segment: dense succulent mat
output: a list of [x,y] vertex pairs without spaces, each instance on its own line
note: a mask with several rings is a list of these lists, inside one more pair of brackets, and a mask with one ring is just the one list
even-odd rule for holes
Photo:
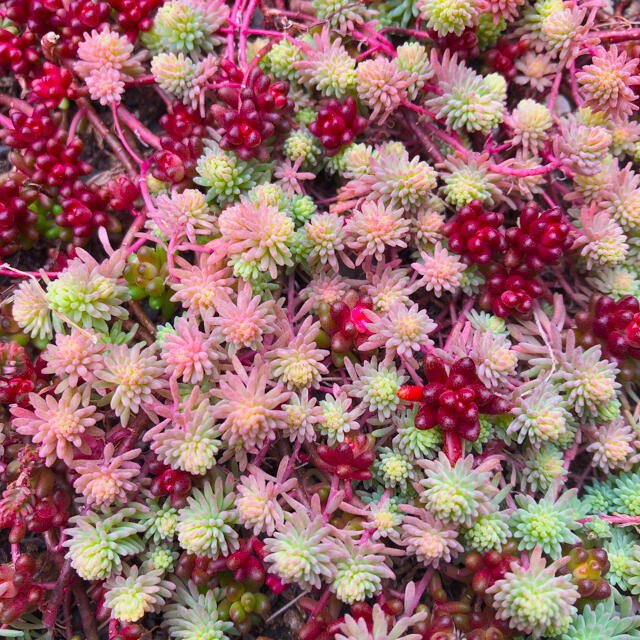
[[2,0],[0,4],[0,163],[0,404],[0,637],[35,639],[316,640],[630,640],[640,637],[640,174],[640,2],[596,0]]

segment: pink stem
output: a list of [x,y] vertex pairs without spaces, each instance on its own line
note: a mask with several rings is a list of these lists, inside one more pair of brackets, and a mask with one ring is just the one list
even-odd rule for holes
[[151,73],[146,75],[138,76],[132,80],[125,83],[125,87],[131,87],[152,85],[155,84],[155,78]]
[[14,127],[12,122],[7,116],[0,114],[0,124],[4,127],[10,130],[14,130]]
[[373,40],[381,44],[391,57],[395,58],[397,55],[395,48],[391,42],[385,37],[377,31],[371,27],[368,23],[365,23],[360,26]]
[[130,112],[122,105],[118,105],[117,111],[123,123],[143,142],[156,149],[161,149],[160,139],[146,127]]
[[[132,242],[137,232],[140,231],[145,221],[146,217],[143,213],[139,213],[134,219],[125,236],[121,244],[121,248],[127,248]],[[142,244],[138,241],[131,247],[127,250],[127,255],[134,253],[140,246],[146,242],[146,238],[142,238]]]
[[[386,39],[381,40],[367,33],[357,30],[353,30],[352,34],[368,44],[371,47],[379,45],[384,49],[387,54],[393,57],[397,57],[396,56],[395,50]],[[360,25],[364,28],[366,26]]]
[[226,56],[230,61],[234,61],[234,47],[236,24],[236,18],[240,10],[242,5],[244,5],[244,0],[235,0],[229,17],[228,21],[232,28],[227,31],[227,39]]
[[334,496],[338,489],[339,479],[337,475],[333,475],[329,495],[327,499],[327,504],[323,516],[323,520],[325,523],[329,521],[330,515],[327,509],[331,502]]
[[521,177],[526,177],[546,174],[558,168],[562,164],[558,161],[539,167],[518,169],[518,168],[507,167],[503,165],[493,164],[488,167],[490,171],[503,175],[507,175]]
[[319,614],[325,607],[328,602],[329,598],[331,594],[328,586],[323,593],[320,599],[314,608],[311,614],[311,618],[313,618]]
[[287,298],[288,302],[288,306],[286,315],[290,328],[293,334],[294,328],[293,319],[294,309],[295,287],[295,276],[293,273],[289,276],[288,289],[288,294]]
[[557,205],[556,204],[546,192],[542,192],[541,195],[545,200],[550,207],[553,208]]
[[467,300],[455,321],[454,321],[452,317],[452,327],[448,337],[445,343],[444,350],[446,351],[450,345],[452,338],[455,334],[455,330],[465,322],[466,322],[466,314],[473,308],[475,301],[475,297],[473,297]]
[[500,152],[505,150],[511,147],[512,146],[512,142],[507,142],[497,147],[491,147],[487,149],[486,150],[491,154]]
[[281,480],[281,484],[287,480],[291,474],[295,466],[296,461],[302,445],[302,440],[297,440],[295,446]]
[[[640,525],[640,516],[630,516],[624,515],[618,516],[598,515],[597,517],[606,521],[614,524],[631,525]],[[578,520],[579,523],[583,524],[592,520],[595,516],[589,516]]]
[[239,51],[239,58],[241,69],[247,69],[247,45],[248,31],[251,19],[256,7],[258,0],[249,0],[249,4],[243,15],[242,25],[240,30],[239,43],[238,47]]
[[594,35],[595,35],[602,40],[606,40],[611,41],[611,40],[618,41],[640,38],[640,28],[632,28],[634,29],[620,30],[612,30],[599,32],[595,30]]
[[239,89],[242,88],[242,85],[238,83],[228,82],[220,82],[206,85],[207,89],[214,90],[224,87],[237,88]]
[[296,11],[292,11],[281,9],[277,10],[277,15],[281,15],[296,19],[311,21],[315,21],[316,17],[313,15]]
[[268,440],[256,454],[252,462],[253,466],[259,467],[266,456],[269,448],[272,441]]
[[581,106],[583,102],[579,94],[576,77],[575,60],[572,60],[569,67],[570,71],[570,77],[571,89],[574,101],[577,107]]
[[576,439],[573,444],[571,448],[565,453],[563,463],[563,467],[567,472],[574,459],[578,452],[578,448],[580,443],[578,439]]
[[117,620],[113,618],[109,620],[109,640],[113,640],[118,634]]
[[364,59],[376,52],[382,49],[382,45],[377,45],[367,50],[358,56],[356,58],[356,62],[359,62]]
[[132,178],[138,175],[138,172],[129,158],[125,150],[122,146],[117,137],[111,133],[95,110],[86,98],[81,98],[76,101],[79,107],[84,108],[88,119],[99,134],[107,141],[122,164]]
[[15,562],[20,555],[20,551],[19,546],[17,543],[13,543],[10,545],[12,562]]
[[259,35],[278,38],[283,38],[298,48],[302,51],[307,53],[313,50],[310,46],[305,43],[296,39],[285,33],[261,29],[248,29],[246,33],[253,35]]
[[414,104],[407,101],[402,103],[404,106],[420,114],[431,118],[435,120],[437,117],[435,113],[423,107]]
[[149,167],[149,160],[141,165],[139,184],[142,196],[146,206],[147,211],[147,215],[153,216],[156,210],[151,198],[148,188],[147,181],[147,175]]
[[380,34],[384,34],[391,31],[401,33],[410,36],[427,39],[429,40],[433,40],[433,36],[428,32],[416,29],[405,28],[393,26],[389,26],[380,30]]
[[86,109],[80,108],[74,115],[71,121],[69,128],[68,135],[68,139],[70,140],[74,138],[78,127],[82,119],[86,114]]
[[143,159],[138,156],[133,150],[124,136],[120,124],[118,114],[118,106],[115,102],[111,104],[114,122],[118,136],[122,144],[127,151],[134,160],[140,165],[144,163]]
[[23,112],[30,116],[33,112],[33,107],[26,102],[16,97],[10,96],[0,93],[0,104]]
[[414,595],[411,601],[406,604],[405,609],[405,615],[408,616],[412,615],[421,599],[434,573],[434,569],[431,567],[426,570],[423,576],[415,589]]
[[415,384],[419,386],[423,385],[423,382],[417,374],[415,368],[411,366],[403,356],[399,356],[403,366]]
[[38,584],[36,585],[45,590],[50,590],[54,589],[57,583],[54,581],[52,581],[50,582],[36,583]]
[[563,73],[563,71],[561,68],[556,74],[552,87],[549,94],[548,101],[547,105],[550,112],[553,113],[556,99],[558,95]]
[[455,150],[461,154],[463,158],[467,158],[470,151],[465,147],[455,138],[449,134],[442,131],[434,124],[425,122],[423,125],[426,130],[439,138]]
[[413,131],[420,141],[425,149],[437,163],[444,162],[445,158],[444,156],[437,146],[430,137],[425,134],[416,116],[411,113],[407,114],[406,122],[410,132],[413,128]]
[[[42,277],[42,273],[38,272],[28,271],[22,271],[18,272],[14,270],[8,266],[4,266],[0,265],[0,275],[8,276],[13,277],[33,277],[38,278]],[[52,278],[56,278],[60,276],[59,272],[43,272],[47,277]]]
[[146,243],[147,239],[145,238],[139,238],[136,242],[131,245],[127,251],[127,255],[130,255],[137,252],[138,249]]

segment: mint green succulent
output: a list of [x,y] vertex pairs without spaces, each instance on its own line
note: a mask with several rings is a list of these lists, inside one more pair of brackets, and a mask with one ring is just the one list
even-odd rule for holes
[[580,615],[574,618],[569,628],[560,636],[560,640],[632,640],[640,637],[640,615],[633,615],[633,602],[631,598],[621,596],[614,591],[612,595],[604,601],[587,604]]
[[579,543],[580,539],[574,532],[580,528],[580,524],[576,520],[575,510],[571,503],[577,493],[575,489],[564,492],[556,501],[555,497],[556,489],[554,485],[541,500],[537,501],[529,495],[522,494],[514,496],[519,508],[512,514],[509,523],[515,537],[518,541],[518,550],[533,550],[538,544],[545,553],[554,558],[559,558],[562,553],[562,545]]

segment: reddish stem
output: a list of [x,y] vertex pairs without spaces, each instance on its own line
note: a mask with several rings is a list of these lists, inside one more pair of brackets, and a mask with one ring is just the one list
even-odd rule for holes
[[414,37],[427,39],[433,41],[433,36],[428,32],[416,29],[405,28],[394,26],[389,26],[380,30],[381,35],[391,31]]
[[0,104],[20,111],[30,116],[33,112],[33,107],[26,102],[16,97],[10,96],[0,93]]
[[451,135],[442,131],[433,123],[426,122],[422,124],[426,130],[439,138],[448,145],[452,147],[456,151],[464,158],[466,159],[470,152],[461,142]]
[[144,160],[137,155],[130,146],[123,133],[121,128],[119,119],[118,114],[118,106],[116,103],[112,103],[111,107],[115,126],[118,136],[122,144],[129,154],[140,165],[144,164]]
[[[602,515],[598,515],[597,517],[610,523],[616,524],[627,525],[640,525],[640,516],[636,516],[620,515],[616,516]],[[583,524],[592,520],[595,516],[589,516],[578,520],[579,523]]]
[[240,67],[243,69],[247,69],[247,47],[248,31],[252,16],[255,10],[258,0],[249,0],[249,4],[243,15],[243,19],[240,31],[238,50],[239,50],[239,55]]
[[148,75],[143,75],[136,77],[132,80],[125,83],[125,87],[147,86],[155,84],[155,77],[151,74],[146,74]]
[[70,586],[75,577],[75,574],[71,566],[71,562],[68,558],[63,564],[54,589],[50,596],[48,605],[44,613],[43,621],[47,629],[53,630],[56,622],[58,610],[64,597],[65,592]]
[[69,126],[68,137],[69,140],[74,138],[78,127],[82,119],[86,114],[86,110],[80,107],[74,115]]
[[435,120],[437,117],[435,113],[423,107],[419,106],[407,101],[408,102],[403,102],[403,106],[404,106],[422,115],[426,116]]
[[117,108],[117,112],[124,125],[128,127],[138,138],[148,145],[157,149],[161,149],[161,146],[159,137],[142,124],[127,108],[120,104]]
[[640,28],[632,28],[634,29],[613,30],[598,32],[600,31],[595,31],[594,33],[600,40],[615,41],[617,42],[627,40],[640,38]]
[[59,272],[37,272],[17,270],[10,266],[3,263],[0,267],[0,275],[8,276],[13,277],[19,277],[23,278],[30,277],[40,278],[43,274],[50,278],[55,278],[59,277]]
[[327,604],[330,597],[331,593],[328,586],[323,593],[315,607],[312,612],[310,617],[313,618],[319,614],[323,610]]
[[92,611],[89,603],[85,589],[77,582],[73,586],[73,593],[77,604],[83,630],[87,640],[99,640],[95,622],[95,615]]
[[546,174],[560,167],[561,164],[558,160],[547,165],[537,167],[520,169],[497,164],[492,164],[488,167],[490,171],[503,175],[522,177],[526,177]]
[[561,67],[557,72],[551,89],[548,98],[547,107],[552,114],[554,112],[555,102],[559,92],[560,85],[562,78],[563,74],[563,70]]
[[100,136],[106,140],[130,176],[135,179],[138,175],[138,172],[129,158],[125,150],[120,143],[116,136],[111,133],[90,103],[86,98],[79,98],[77,101],[78,106],[85,109],[87,117]]

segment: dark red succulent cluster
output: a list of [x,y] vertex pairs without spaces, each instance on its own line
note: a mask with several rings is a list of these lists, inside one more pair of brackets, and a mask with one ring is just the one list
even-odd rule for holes
[[17,75],[26,77],[32,74],[40,59],[40,54],[37,49],[38,39],[36,35],[30,31],[17,35],[6,29],[0,29],[0,66],[5,70],[10,68],[13,73]]
[[121,174],[116,177],[111,179],[106,185],[107,191],[110,197],[109,203],[109,207],[117,211],[125,211],[132,208],[141,195],[140,186],[125,174]]
[[356,99],[349,95],[342,104],[335,98],[330,99],[318,112],[316,120],[309,124],[309,129],[314,136],[318,137],[325,150],[328,157],[336,155],[342,147],[352,142],[356,136],[366,128],[368,120],[358,114]]
[[139,624],[133,623],[121,628],[118,635],[114,636],[112,640],[138,640],[149,633],[149,631]]
[[33,32],[38,38],[50,32],[62,36],[56,45],[56,55],[67,58],[74,56],[84,33],[93,29],[97,28],[109,18],[111,8],[107,2],[96,2],[92,0],[6,0],[6,16],[17,24],[22,24],[26,26],[26,33]]
[[44,589],[34,582],[37,568],[36,558],[26,553],[18,556],[13,563],[0,565],[0,623],[4,625],[10,624],[27,613],[35,610],[43,599]]
[[45,386],[46,380],[42,372],[44,365],[40,358],[33,364],[22,346],[14,342],[0,342],[0,403],[24,406],[28,405],[28,394]]
[[70,516],[69,511],[71,500],[71,496],[64,490],[60,488],[56,488],[51,491],[51,493],[39,498],[36,492],[37,501],[33,507],[33,510],[25,519],[26,530],[32,533],[42,533],[56,527],[61,527],[65,526]]
[[38,98],[47,108],[52,109],[57,107],[63,98],[72,99],[76,96],[76,92],[72,85],[73,81],[73,74],[69,69],[58,66],[46,60],[42,67],[42,75],[31,82],[32,91],[32,98]]
[[593,299],[589,310],[577,313],[575,319],[577,325],[582,333],[581,342],[584,346],[592,346],[596,341],[600,341],[604,346],[605,355],[610,355],[619,360],[629,357],[640,360],[640,302],[633,296],[626,296],[616,302],[608,296],[598,296]]
[[462,256],[465,263],[487,264],[495,253],[503,253],[507,247],[503,226],[504,216],[499,212],[485,211],[482,202],[477,199],[473,199],[469,204],[462,207],[455,218],[444,225],[443,232],[449,239],[448,247],[452,251]]
[[506,622],[497,620],[486,612],[481,610],[476,611],[471,609],[470,605],[465,602],[458,602],[454,601],[435,605],[434,610],[427,622],[416,625],[417,629],[421,630],[426,626],[426,630],[422,631],[421,640],[456,640],[461,637],[470,640],[503,640],[512,637]]
[[[71,246],[82,246],[92,234],[95,228],[99,226],[107,226],[110,221],[110,217],[105,211],[109,202],[108,196],[103,189],[98,188],[93,185],[88,185],[79,179],[62,191],[69,193],[69,197],[63,197],[60,202],[63,211],[55,216],[55,223],[63,229],[68,229],[72,232]],[[68,239],[67,234],[62,233],[61,237]]]
[[[507,623],[495,620],[495,615],[492,609],[479,599],[472,589],[465,587],[457,600],[452,600],[443,587],[440,575],[436,572],[430,579],[427,589],[434,603],[430,608],[423,604],[419,605],[417,609],[427,613],[426,619],[414,625],[413,631],[419,634],[422,640],[456,640],[461,637],[468,638],[472,640],[505,640],[511,637]],[[469,569],[459,570],[462,577]],[[464,577],[465,582],[469,577]]]
[[0,185],[0,258],[16,252],[22,246],[27,246],[38,238],[38,233],[34,225],[38,218],[37,213],[28,207],[38,198],[37,190],[26,186],[13,179],[9,179]]
[[169,111],[159,118],[159,122],[166,132],[160,139],[161,149],[153,153],[153,160],[155,164],[152,170],[152,175],[158,180],[169,182],[175,186],[186,185],[196,174],[196,164],[203,150],[202,140],[206,135],[206,127],[205,122],[196,110],[175,101]]
[[561,257],[572,245],[574,240],[570,233],[570,226],[560,208],[554,208],[541,212],[541,207],[535,202],[529,202],[523,209],[519,218],[519,226],[509,228],[506,232],[507,243],[509,247],[504,257],[504,264],[509,270],[524,265],[536,272],[546,265],[557,263]]
[[522,38],[518,41],[514,43],[509,43],[508,39],[503,37],[498,40],[496,48],[491,49],[486,52],[485,57],[488,66],[492,69],[500,73],[509,81],[513,80],[516,76],[518,72],[514,64],[514,60],[525,53],[530,47],[530,41],[526,38]]
[[240,547],[238,551],[223,557],[213,559],[183,552],[179,558],[176,568],[176,574],[183,579],[192,579],[197,586],[205,586],[212,583],[213,578],[223,571],[231,571],[235,581],[240,582],[247,580],[254,582],[262,582],[265,578],[265,572],[261,554],[264,549],[264,544],[256,538],[247,538],[240,541]]
[[444,439],[444,451],[452,466],[462,455],[462,439],[473,443],[480,434],[479,413],[495,415],[508,412],[511,408],[511,402],[492,393],[478,378],[475,364],[471,358],[467,357],[459,359],[449,366],[448,373],[444,360],[434,355],[427,355],[424,360],[423,369],[428,382],[425,386],[402,386],[397,395],[403,400],[420,403],[415,419],[416,428],[424,430],[433,428],[438,425],[442,428]]
[[81,175],[86,175],[92,172],[92,166],[78,159],[84,145],[79,138],[68,139],[67,132],[58,126],[60,121],[60,114],[50,112],[44,105],[40,104],[35,107],[30,115],[16,109],[10,109],[9,116],[14,129],[2,129],[2,136],[6,144],[21,153],[9,153],[11,162],[32,181],[50,187],[60,188],[65,184],[69,184]]
[[230,78],[242,86],[226,86],[218,89],[218,97],[228,108],[217,105],[211,108],[215,121],[224,131],[220,144],[222,149],[235,151],[241,159],[246,161],[254,157],[264,162],[270,158],[267,143],[275,136],[285,134],[291,129],[291,115],[294,109],[294,101],[288,96],[289,82],[282,80],[274,80],[272,76],[267,74],[258,66],[252,68],[246,79],[238,71],[230,60],[224,59],[220,64]]
[[496,316],[506,317],[512,314],[526,317],[531,314],[533,307],[533,300],[541,296],[543,292],[543,287],[535,278],[529,269],[524,267],[508,270],[497,264],[492,266],[479,302],[480,307],[484,309],[491,309]]
[[176,508],[181,508],[185,506],[187,501],[187,497],[190,493],[192,484],[189,474],[185,472],[172,469],[156,459],[149,463],[149,470],[151,474],[156,475],[151,484],[150,489],[153,496],[158,497],[166,495],[170,495],[171,505]]
[[471,584],[473,591],[478,594],[484,596],[489,588],[497,581],[504,578],[507,573],[511,571],[512,564],[520,562],[514,554],[515,550],[511,545],[500,552],[494,550],[487,552],[483,555],[477,552],[473,552],[467,555],[465,559],[465,566],[474,572]]
[[458,59],[463,60],[477,58],[480,54],[477,36],[474,28],[467,28],[458,35],[452,32],[440,37],[435,31],[431,32],[431,36],[441,51],[449,50],[452,55],[457,54]]
[[318,467],[336,475],[343,480],[370,480],[372,476],[370,468],[375,459],[374,440],[370,435],[358,434],[351,440],[340,443],[333,448],[323,444],[319,445],[316,449],[318,459],[316,463]]
[[323,330],[330,338],[330,342],[334,363],[338,366],[342,366],[346,355],[354,346],[358,348],[371,334],[367,326],[370,321],[364,311],[373,309],[373,301],[369,295],[360,296],[354,291],[349,291],[342,300],[330,305],[326,304],[320,306],[318,314],[320,323]]
[[19,471],[23,471],[22,490],[14,493],[11,482],[3,494],[2,511],[0,518],[0,527],[10,529],[8,539],[11,544],[18,544],[28,532],[40,534],[56,528],[65,526],[70,516],[71,495],[58,484],[56,475],[51,469],[44,467],[36,468],[35,463],[37,459],[31,451],[20,450],[17,458],[23,465],[14,469],[10,465],[6,472],[6,477],[12,477]]
[[[15,167],[15,175],[22,181],[39,185],[38,198],[44,209],[55,214],[55,223],[59,228],[59,238],[66,242],[68,255],[73,255],[74,247],[84,245],[97,227],[103,226],[112,232],[120,230],[120,222],[106,210],[122,205],[125,198],[113,198],[107,187],[82,181],[81,177],[92,173],[93,167],[79,158],[84,145],[78,136],[69,140],[67,131],[60,126],[62,114],[58,112],[50,112],[43,103],[36,105],[30,115],[18,109],[11,109],[9,115],[14,129],[3,129],[1,133],[4,142],[15,151],[9,152],[9,158]],[[22,213],[23,219],[29,223],[35,218],[24,208],[35,200],[30,191],[21,188],[19,194],[10,200],[14,212]],[[26,224],[19,230],[24,238],[32,238],[36,234]],[[128,203],[133,193],[130,182],[126,190]],[[124,184],[121,180],[120,196],[124,195]],[[15,189],[10,181],[6,189]],[[25,205],[18,204],[18,199],[23,199]],[[136,187],[136,197],[140,194]]]
[[630,347],[634,349],[640,350],[640,313],[636,312],[633,318],[630,323],[626,326],[625,331],[627,342]]
[[571,549],[569,553],[569,562],[558,570],[559,575],[570,575],[572,580],[576,585],[583,601],[596,601],[608,598],[611,594],[611,588],[605,577],[611,568],[607,553],[604,549],[598,548],[586,549],[580,545]]
[[154,10],[162,4],[162,0],[107,0],[116,13],[118,25],[122,28],[126,35],[132,43],[135,43],[139,32],[149,31],[153,25],[153,19],[151,15]]

